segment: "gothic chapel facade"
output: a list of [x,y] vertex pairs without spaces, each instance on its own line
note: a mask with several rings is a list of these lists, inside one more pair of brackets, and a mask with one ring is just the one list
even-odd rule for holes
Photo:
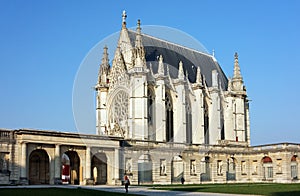
[[299,168],[300,144],[284,143],[255,146],[250,146],[250,132],[249,105],[237,54],[234,54],[233,77],[228,79],[213,55],[192,49],[142,33],[139,20],[135,31],[126,28],[126,15],[124,11],[121,31],[116,49],[110,66],[107,46],[104,49],[96,86],[96,134],[92,135],[76,133],[27,129],[9,130],[0,128],[0,184],[96,184],[120,185],[126,174],[130,178],[131,184],[177,184],[183,176],[187,184],[212,183],[274,182],[285,183],[298,182]]
[[105,46],[99,73],[98,82],[96,86],[97,96],[97,134],[119,136],[129,139],[146,141],[171,142],[189,144],[209,144],[213,145],[227,142],[246,146],[250,145],[249,106],[246,91],[241,73],[237,54],[235,54],[234,71],[233,79],[228,80],[219,65],[214,56],[150,36],[141,33],[141,29],[139,20],[136,31],[128,30],[124,19],[117,48],[110,67],[107,50]]

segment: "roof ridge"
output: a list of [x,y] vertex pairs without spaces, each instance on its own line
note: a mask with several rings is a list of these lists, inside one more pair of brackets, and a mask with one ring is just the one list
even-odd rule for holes
[[[205,55],[211,58],[214,58],[213,55],[203,52],[197,50],[186,46],[181,45],[177,43],[172,42],[164,39],[155,37],[151,35],[144,33],[142,33],[142,36],[146,36],[150,38],[155,39],[159,41],[165,42],[166,43],[171,44],[175,46],[183,48],[197,53]],[[136,32],[134,30],[130,29],[127,30],[129,31],[136,34]]]

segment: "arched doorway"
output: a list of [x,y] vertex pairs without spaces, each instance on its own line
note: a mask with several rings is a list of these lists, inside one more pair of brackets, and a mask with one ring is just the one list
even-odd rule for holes
[[174,156],[172,162],[171,178],[171,182],[174,183],[179,183],[181,182],[181,178],[184,177],[184,167],[182,157],[178,155],[179,156]]
[[227,170],[226,177],[227,181],[232,181],[236,180],[236,161],[234,157],[229,157],[231,158],[227,159]]
[[92,157],[92,161],[91,166],[92,172],[91,170],[93,181],[94,179],[94,184],[106,184],[107,182],[107,158],[105,154],[103,153],[97,153]]
[[211,176],[210,161],[210,157],[206,156],[207,157],[203,157],[201,160],[200,165],[200,179],[201,183],[203,181],[209,181],[211,180]]
[[46,151],[42,149],[38,149],[33,151],[32,151],[29,157],[29,184],[49,184],[49,178],[50,180],[49,171],[49,157]]
[[291,176],[292,180],[297,180],[298,178],[298,166],[297,159],[297,155],[293,155],[295,156],[292,156],[291,161]]
[[70,184],[79,185],[80,179],[80,159],[76,151],[68,151],[64,153],[69,157],[70,163]]
[[273,166],[272,159],[270,157],[266,156],[262,159],[263,173],[263,180],[272,180],[273,178]]
[[152,163],[150,155],[146,154],[144,154],[140,156],[138,162],[138,184],[145,184],[152,183]]

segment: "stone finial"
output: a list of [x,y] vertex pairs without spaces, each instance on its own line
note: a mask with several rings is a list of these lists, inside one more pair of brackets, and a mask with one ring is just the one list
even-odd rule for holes
[[161,54],[159,57],[158,72],[159,75],[164,75],[164,70],[163,57]]
[[98,83],[107,83],[107,79],[109,72],[110,66],[109,66],[108,49],[106,45],[103,49],[103,54],[101,63],[98,77]]
[[141,23],[140,19],[138,19],[137,24],[137,31],[139,31],[140,33],[141,28],[141,26],[140,28]]
[[234,69],[234,74],[232,80],[232,90],[235,91],[243,91],[244,89],[243,84],[243,80],[240,69],[238,58],[238,54],[236,53],[235,52]]
[[235,57],[234,66],[234,74],[233,79],[241,79],[242,81],[242,77],[241,75],[239,63],[238,58],[238,53],[236,52],[234,56]]
[[136,31],[137,33],[136,34],[136,38],[135,45],[137,48],[141,48],[142,47],[142,43],[141,30],[140,23],[141,25],[140,19],[138,19]]
[[126,22],[127,14],[125,10],[123,10],[122,15],[122,27],[126,27]]
[[200,67],[198,65],[197,69],[196,82],[198,84],[202,84],[202,80]]
[[179,63],[178,77],[178,79],[179,79],[183,80],[184,78],[183,64],[181,60]]

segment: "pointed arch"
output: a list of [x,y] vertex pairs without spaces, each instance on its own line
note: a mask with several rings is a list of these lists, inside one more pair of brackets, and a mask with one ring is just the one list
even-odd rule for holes
[[172,142],[173,140],[174,135],[173,122],[173,102],[171,96],[169,92],[166,92],[165,95],[165,111],[166,127],[165,125],[166,131],[166,142]]
[[204,100],[204,142],[205,144],[209,144],[209,108],[207,103],[208,102]]
[[186,108],[185,107],[186,111],[186,143],[188,144],[192,144],[192,111],[190,99],[187,96],[186,98],[186,106],[185,104]]
[[148,87],[147,92],[148,97],[147,100],[148,118],[148,139],[153,141],[154,140],[156,139],[155,130],[155,99],[155,95],[154,91],[152,87]]

